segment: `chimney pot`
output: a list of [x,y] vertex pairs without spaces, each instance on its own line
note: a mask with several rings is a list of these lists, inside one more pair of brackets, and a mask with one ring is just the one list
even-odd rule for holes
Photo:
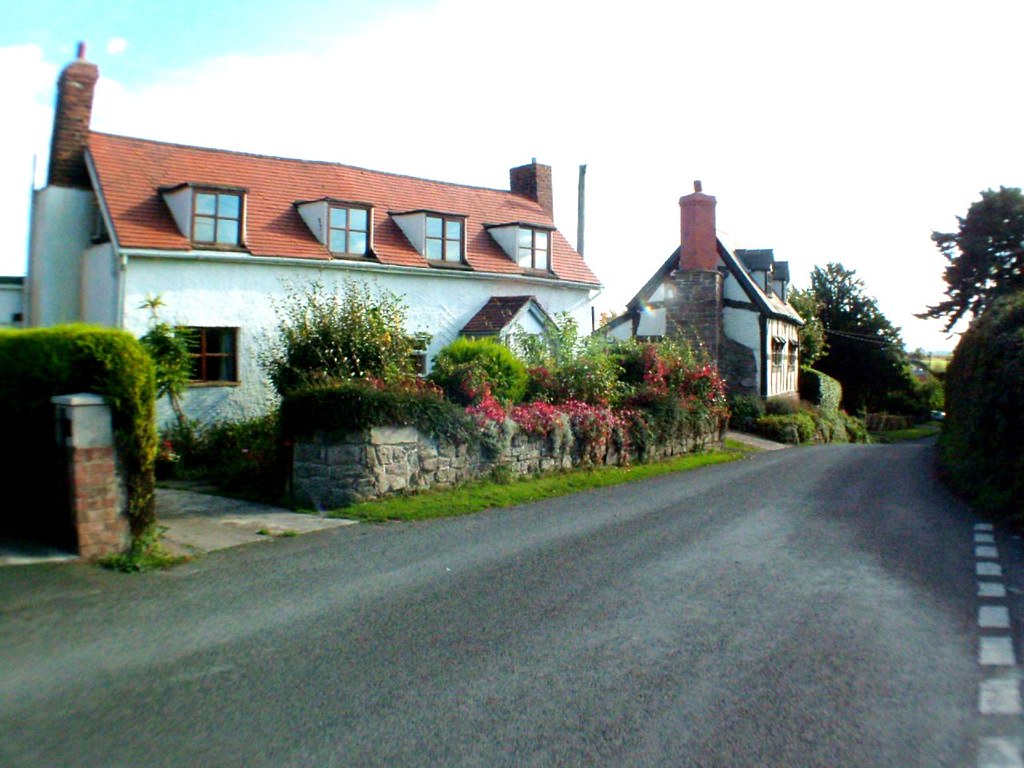
[[83,40],[77,43],[77,53],[76,58],[80,61],[84,61],[86,57],[86,44]]
[[695,180],[693,183],[694,188],[694,192],[702,192],[702,182],[699,180]]

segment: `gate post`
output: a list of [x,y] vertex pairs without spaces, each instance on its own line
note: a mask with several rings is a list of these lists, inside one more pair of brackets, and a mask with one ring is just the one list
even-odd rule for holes
[[58,448],[65,458],[67,493],[70,517],[77,536],[78,553],[84,559],[95,560],[106,555],[124,552],[130,544],[130,531],[125,509],[126,494],[122,477],[118,469],[109,407],[102,396],[90,393],[57,396],[50,400],[56,408],[56,436]]

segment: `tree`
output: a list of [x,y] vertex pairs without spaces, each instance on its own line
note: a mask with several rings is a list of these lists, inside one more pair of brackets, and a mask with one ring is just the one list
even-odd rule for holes
[[950,331],[966,314],[979,315],[996,299],[1024,289],[1024,195],[1019,188],[1000,187],[998,191],[989,190],[981,192],[981,200],[972,203],[965,217],[957,217],[960,226],[957,232],[947,233],[933,232],[932,239],[947,261],[944,273],[946,299],[916,316],[923,319],[947,319],[945,331]]
[[140,338],[140,343],[154,362],[157,399],[167,396],[179,425],[183,428],[188,423],[181,402],[181,396],[186,390],[192,375],[192,357],[189,344],[189,335],[186,329],[173,327],[159,318],[159,309],[165,305],[160,295],[152,296],[147,294],[146,299],[138,305],[140,309],[148,309],[150,313],[150,322],[148,331]]
[[810,292],[818,306],[818,316],[828,344],[826,353],[816,361],[816,369],[838,380],[843,388],[843,407],[850,412],[862,411],[899,410],[903,406],[896,406],[905,395],[914,391],[913,382],[906,365],[899,330],[888,321],[878,307],[875,299],[866,294],[864,281],[856,277],[855,271],[844,268],[841,264],[830,263],[823,269],[816,266],[812,272]]
[[787,298],[790,304],[804,320],[806,324],[799,330],[800,358],[802,365],[811,366],[824,355],[828,347],[822,323],[820,317],[821,305],[811,288],[805,289],[791,289]]

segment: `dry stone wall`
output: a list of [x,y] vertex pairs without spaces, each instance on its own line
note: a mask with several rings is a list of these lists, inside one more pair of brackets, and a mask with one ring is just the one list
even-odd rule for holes
[[[403,492],[454,486],[469,480],[490,476],[498,472],[510,477],[533,475],[574,468],[586,463],[573,438],[557,442],[546,436],[537,436],[522,432],[513,422],[506,422],[482,445],[461,444],[424,434],[413,427],[376,427],[360,432],[340,436],[321,433],[295,442],[293,458],[293,488],[298,499],[320,510],[333,509],[355,502]],[[666,444],[648,447],[643,461],[657,460],[701,449],[720,443],[722,425],[710,419],[703,428],[686,437]],[[640,459],[634,450],[623,454],[612,445],[597,463],[607,465],[635,463]]]

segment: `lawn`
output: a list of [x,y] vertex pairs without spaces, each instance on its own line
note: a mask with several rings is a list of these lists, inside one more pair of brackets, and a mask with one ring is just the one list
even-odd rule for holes
[[721,450],[690,454],[655,463],[623,467],[603,467],[525,478],[507,482],[474,482],[450,489],[427,491],[357,503],[331,512],[329,516],[373,522],[404,520],[421,520],[470,514],[490,508],[509,507],[587,490],[642,480],[670,473],[687,471],[743,458],[759,449],[734,441],[727,441]]

